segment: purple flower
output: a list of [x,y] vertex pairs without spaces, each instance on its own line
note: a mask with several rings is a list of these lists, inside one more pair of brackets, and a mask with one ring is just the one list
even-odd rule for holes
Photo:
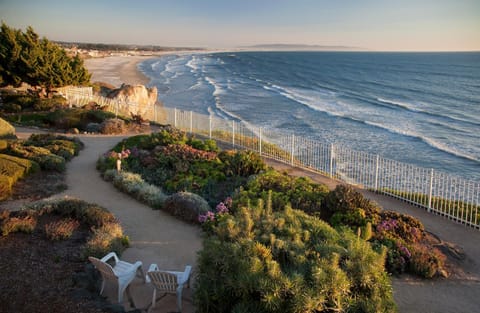
[[229,210],[228,209],[226,205],[222,202],[220,202],[216,207],[216,212],[219,214],[223,214],[228,213]]
[[231,208],[233,203],[233,201],[231,197],[227,197],[224,202],[224,203],[227,208]]
[[215,213],[211,211],[207,211],[206,214],[201,214],[198,216],[198,220],[200,223],[204,223],[208,221],[214,221],[215,219]]

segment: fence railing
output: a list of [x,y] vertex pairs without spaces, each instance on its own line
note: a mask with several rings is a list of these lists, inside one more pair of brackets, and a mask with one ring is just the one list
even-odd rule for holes
[[[223,119],[198,113],[155,105],[152,109],[145,113],[144,118],[163,124],[170,124],[180,129],[231,144],[233,148],[249,149],[258,152],[261,156],[320,173],[345,182],[397,198],[427,209],[427,210],[480,230],[480,182],[466,179],[438,171],[392,160],[374,154],[356,151],[340,145],[324,143],[280,130],[254,127],[243,122]],[[122,106],[116,103],[103,100],[111,112],[129,116],[128,107]]]

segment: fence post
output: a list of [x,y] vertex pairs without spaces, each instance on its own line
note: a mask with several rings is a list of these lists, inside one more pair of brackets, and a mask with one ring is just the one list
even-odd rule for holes
[[213,138],[212,137],[212,116],[209,116],[209,139]]
[[294,164],[294,160],[295,138],[294,134],[292,134],[291,149],[291,160],[290,162],[293,167]]
[[433,188],[434,170],[432,167],[430,174],[429,194],[428,202],[428,206],[427,211],[430,212],[432,207],[431,208],[432,202]]
[[378,189],[378,182],[379,166],[379,156],[377,153],[376,158],[375,174],[375,178],[374,189],[376,192]]
[[177,110],[178,109],[174,108],[174,127],[177,127]]
[[232,120],[232,146],[234,149],[235,145],[235,121]]
[[193,131],[193,111],[190,111],[190,132],[192,135]]
[[259,130],[259,153],[261,157],[262,155],[262,127],[260,127]]
[[116,101],[115,112],[115,117],[116,119],[118,115],[119,105],[119,100]]
[[329,165],[330,173],[330,177],[333,178],[334,176],[333,169],[334,153],[334,147],[333,142],[330,146],[330,167]]

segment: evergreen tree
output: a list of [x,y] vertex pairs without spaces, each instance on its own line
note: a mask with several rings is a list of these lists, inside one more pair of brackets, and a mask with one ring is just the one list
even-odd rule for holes
[[0,34],[0,85],[10,84],[17,86],[22,82],[26,82],[34,86],[40,86],[49,89],[62,86],[71,85],[81,85],[88,84],[90,79],[90,75],[83,65],[83,60],[76,56],[70,58],[62,48],[45,38],[40,39],[32,27],[28,27],[25,32],[11,28],[2,22]]

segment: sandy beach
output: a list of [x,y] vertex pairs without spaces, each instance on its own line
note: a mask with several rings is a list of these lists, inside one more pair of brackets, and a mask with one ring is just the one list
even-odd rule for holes
[[[380,203],[384,208],[402,212],[420,219],[428,231],[434,233],[440,240],[449,242],[463,250],[465,259],[458,261],[464,273],[448,279],[423,280],[410,277],[392,278],[395,300],[401,313],[412,312],[450,313],[459,312],[477,312],[480,305],[480,249],[478,245],[480,241],[480,232],[432,214],[394,199],[376,195],[365,192],[367,197]],[[148,80],[137,68],[137,64],[147,57],[110,57],[112,58],[90,59],[85,62],[87,68],[92,74],[92,81],[103,81],[119,87],[123,81],[130,84],[147,84]],[[293,173],[303,176],[310,176],[309,174],[297,169],[292,169]]]
[[96,58],[86,59],[84,62],[85,66],[92,75],[91,80],[93,82],[104,82],[112,85],[118,88],[123,83],[132,85],[139,84],[146,84],[150,81],[146,76],[137,69],[137,64],[149,58],[156,57],[158,56],[111,56],[113,57]]

